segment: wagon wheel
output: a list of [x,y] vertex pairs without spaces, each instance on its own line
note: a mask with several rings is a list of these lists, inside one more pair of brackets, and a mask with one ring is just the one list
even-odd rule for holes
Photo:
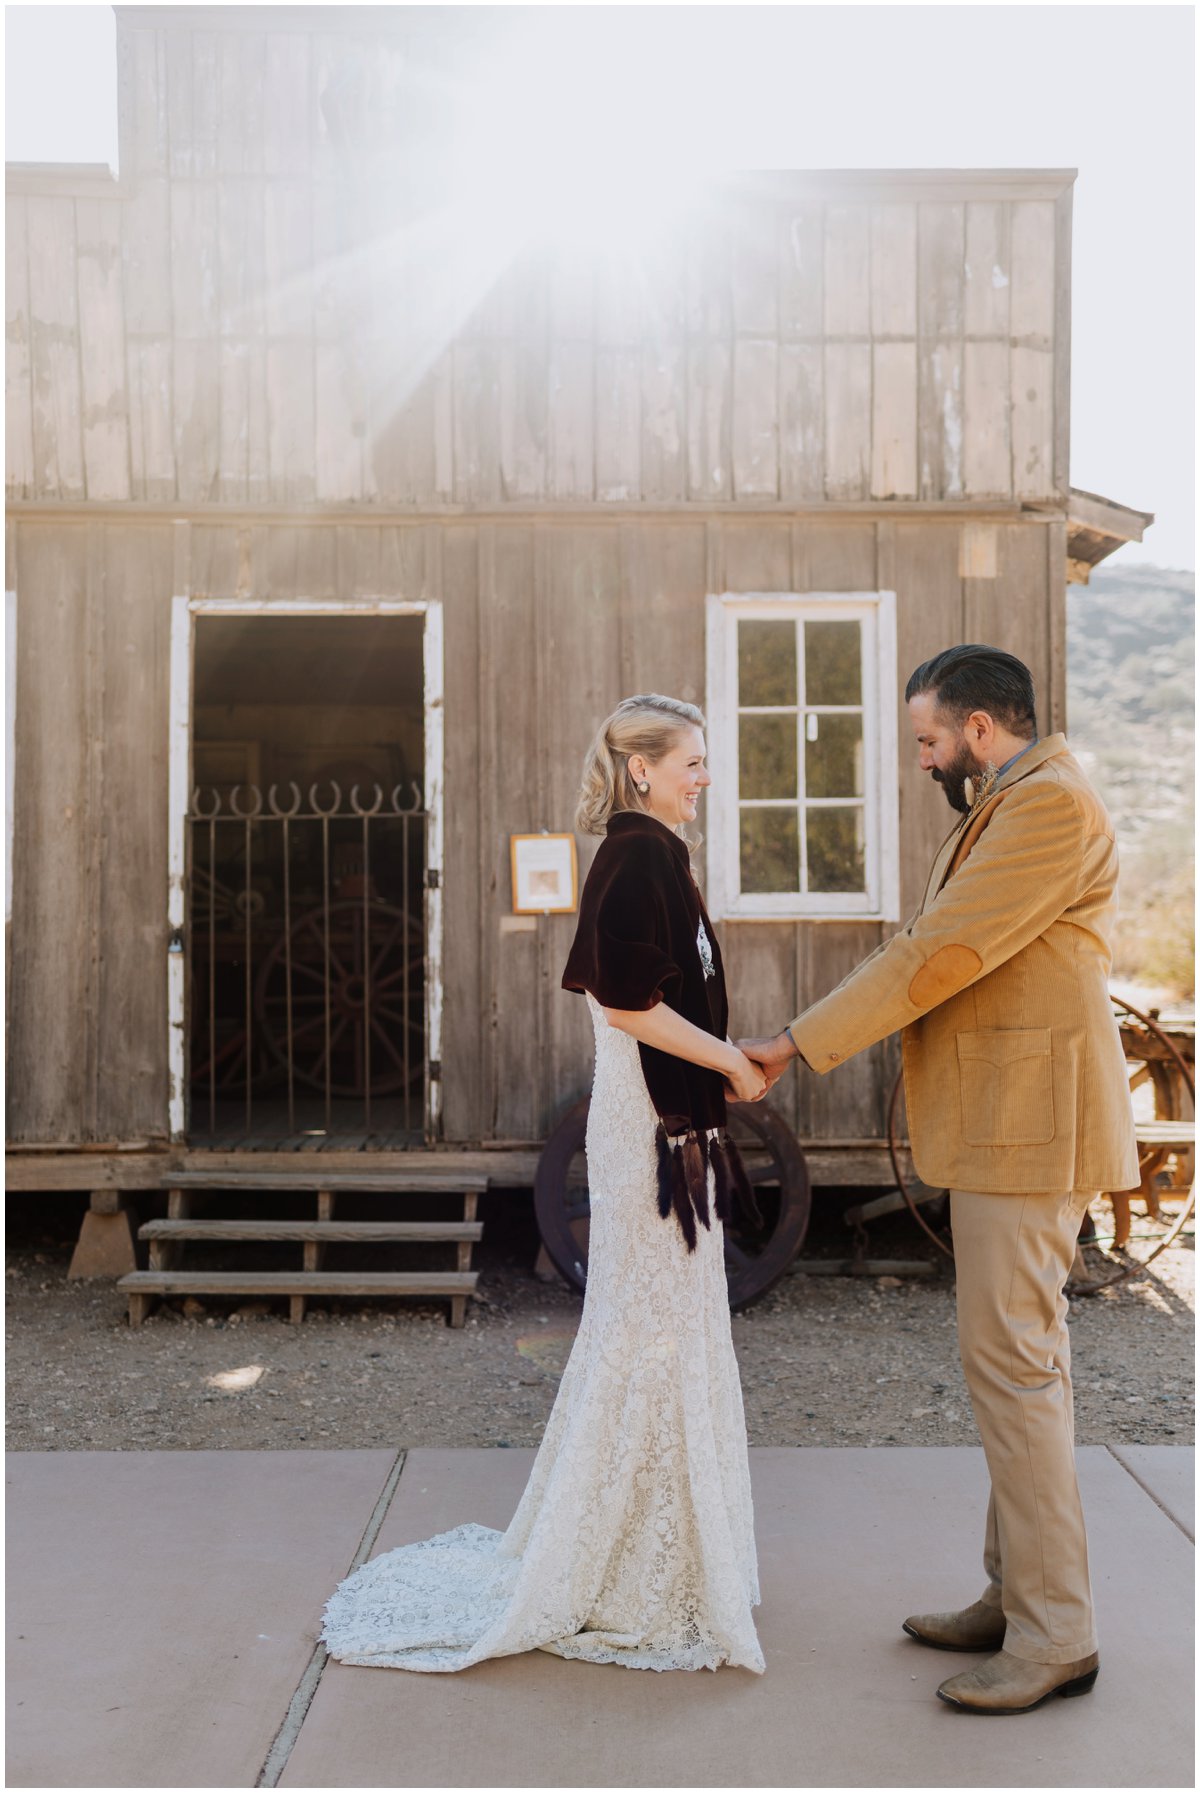
[[[208,1091],[214,1077],[217,1093],[239,1095],[244,1092],[246,1081],[246,1030],[243,1010],[233,1014],[216,1013],[215,1039],[210,1041],[207,993],[195,971],[192,982],[191,1009],[193,1020],[190,1048],[190,1084],[193,1089]],[[278,1066],[264,1048],[260,1037],[255,1037],[251,1076],[252,1088],[258,1089],[278,1080]]]
[[[764,1220],[760,1229],[739,1219],[725,1228],[725,1263],[731,1306],[741,1308],[761,1296],[779,1280],[799,1250],[808,1226],[811,1196],[807,1165],[798,1141],[781,1117],[765,1103],[730,1105],[728,1130],[741,1152]],[[556,1269],[577,1290],[585,1287],[590,1209],[585,1144],[589,1098],[572,1106],[549,1137],[539,1162],[534,1189],[535,1210],[543,1243]]]
[[[1167,1054],[1168,1041],[1155,1020],[1130,1008],[1122,999],[1113,997],[1113,1005],[1118,1009],[1121,1037],[1135,1110],[1138,1120],[1156,1122],[1178,1121],[1186,1116],[1186,1063]],[[1194,1149],[1142,1146],[1138,1152],[1148,1210],[1158,1218],[1157,1175],[1173,1158],[1177,1174],[1169,1193],[1174,1195],[1185,1194],[1194,1178]]]
[[[338,901],[329,905],[329,969],[328,1014],[331,1094],[362,1098],[367,1084],[368,992],[370,1013],[370,1094],[395,1093],[424,1080],[424,935],[421,923],[408,912],[382,902],[370,902],[366,925],[362,901]],[[322,1092],[326,1086],[325,908],[318,906],[297,917],[290,931],[292,1048],[296,1079]],[[281,934],[262,963],[256,990],[256,1014],[269,1050],[280,1064],[287,1065],[287,935]],[[404,996],[406,976],[408,993],[407,1014]]]
[[[1115,994],[1110,998],[1119,1015],[1122,1040],[1130,1075],[1131,1092],[1150,1083],[1154,1092],[1155,1120],[1178,1120],[1184,1092],[1194,1111],[1195,1095],[1194,1069],[1152,1015],[1146,1015]],[[1148,1256],[1131,1260],[1107,1276],[1073,1283],[1074,1293],[1089,1295],[1111,1288],[1142,1272],[1181,1235],[1195,1208],[1194,1148],[1185,1154],[1176,1153],[1177,1165],[1184,1178],[1191,1177],[1180,1192],[1184,1198],[1178,1214]],[[1152,1179],[1169,1152],[1160,1154],[1155,1147],[1139,1147],[1139,1162],[1143,1193],[1149,1192],[1147,1204],[1152,1212],[1158,1211]],[[1122,1198],[1127,1216],[1129,1194],[1110,1194],[1115,1219]],[[1128,1251],[1118,1246],[1122,1256],[1129,1258]]]
[[207,930],[211,919],[215,933],[236,935],[244,929],[247,913],[253,924],[263,916],[271,893],[270,886],[261,879],[246,889],[244,882],[235,885],[224,882],[203,866],[195,865],[192,872],[190,901],[193,924],[197,929]]
[[[1155,1090],[1155,1119],[1177,1119],[1180,1111],[1180,1090],[1185,1091],[1194,1107],[1194,1072],[1157,1022],[1114,995],[1111,1002],[1122,1018],[1121,1031],[1130,1077],[1131,1092],[1148,1082]],[[1075,1294],[1092,1294],[1115,1285],[1144,1268],[1176,1240],[1190,1216],[1195,1205],[1194,1148],[1179,1162],[1185,1200],[1178,1216],[1147,1258],[1125,1266],[1106,1279],[1081,1282],[1069,1279]],[[897,1111],[904,1080],[901,1072],[893,1088],[888,1113],[888,1145],[896,1184],[914,1220],[944,1254],[953,1258],[953,1249],[930,1228],[920,1212],[904,1175],[898,1155]],[[1146,1169],[1146,1157],[1140,1157],[1141,1168]]]

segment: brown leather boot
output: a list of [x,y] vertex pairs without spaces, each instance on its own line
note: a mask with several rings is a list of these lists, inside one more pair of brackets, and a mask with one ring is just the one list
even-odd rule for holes
[[960,1611],[910,1616],[903,1624],[903,1630],[917,1641],[935,1648],[960,1652],[981,1651],[993,1652],[1002,1648],[1007,1627],[1003,1613],[992,1606],[978,1601]]
[[1010,1715],[1031,1711],[1054,1696],[1073,1697],[1090,1691],[1098,1675],[1099,1656],[1093,1653],[1074,1663],[1049,1665],[1030,1662],[1002,1650],[974,1670],[952,1677],[937,1689],[938,1697],[959,1710],[995,1715]]

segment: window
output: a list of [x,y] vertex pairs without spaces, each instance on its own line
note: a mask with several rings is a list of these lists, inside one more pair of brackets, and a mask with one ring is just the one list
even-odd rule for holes
[[708,903],[715,917],[898,920],[898,814],[895,615],[893,592],[719,595],[708,598],[709,761],[714,781],[708,796]]

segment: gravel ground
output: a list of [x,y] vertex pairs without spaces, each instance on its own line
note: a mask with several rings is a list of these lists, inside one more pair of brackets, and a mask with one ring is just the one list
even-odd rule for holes
[[[10,1198],[6,1321],[10,1448],[20,1450],[252,1449],[534,1445],[539,1442],[578,1320],[581,1299],[559,1283],[541,1283],[530,1273],[537,1243],[528,1196],[506,1191],[479,1247],[480,1294],[462,1331],[447,1327],[445,1304],[357,1303],[313,1309],[296,1328],[264,1302],[164,1304],[140,1330],[128,1329],[124,1301],[111,1282],[68,1282],[66,1273],[80,1209],[65,1198]],[[939,1269],[932,1278],[854,1278],[796,1272],[733,1322],[752,1445],[974,1444],[977,1438],[956,1355],[952,1276]],[[1194,1254],[1187,1236],[1123,1289],[1071,1302],[1077,1438],[1081,1444],[1192,1442]],[[821,1196],[804,1258],[842,1256],[848,1248],[838,1197]],[[874,1225],[869,1250],[876,1257],[934,1258],[906,1216]],[[1134,1250],[1145,1256],[1162,1229],[1137,1217]]]

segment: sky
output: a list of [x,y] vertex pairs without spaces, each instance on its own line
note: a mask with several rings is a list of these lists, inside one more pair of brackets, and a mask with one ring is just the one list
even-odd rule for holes
[[[835,6],[564,6],[485,9],[493,30],[504,20],[544,47],[546,79],[532,81],[518,106],[496,106],[491,129],[519,113],[526,140],[595,156],[597,148],[679,180],[697,168],[1074,168],[1071,484],[1157,515],[1144,543],[1121,548],[1119,560],[1194,569],[1194,14],[1191,5],[845,5]],[[6,160],[117,163],[115,26],[111,6],[6,6]],[[467,26],[483,9],[453,8]]]

